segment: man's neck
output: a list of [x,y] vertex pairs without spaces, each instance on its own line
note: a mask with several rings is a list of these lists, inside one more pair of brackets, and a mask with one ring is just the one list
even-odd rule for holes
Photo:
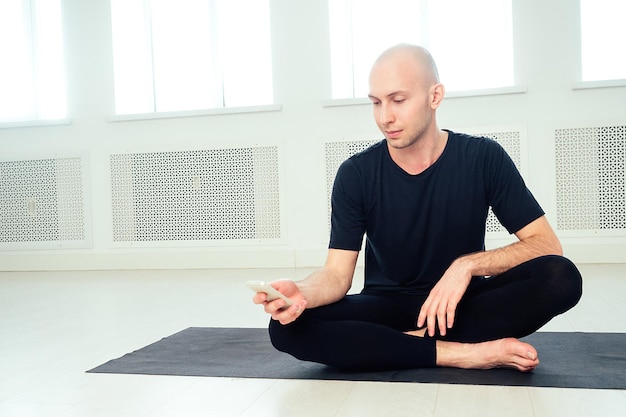
[[420,174],[434,164],[439,158],[443,152],[447,143],[448,137],[448,131],[438,130],[431,135],[424,137],[407,148],[397,149],[390,146],[388,147],[391,158],[398,166],[406,172],[412,175]]

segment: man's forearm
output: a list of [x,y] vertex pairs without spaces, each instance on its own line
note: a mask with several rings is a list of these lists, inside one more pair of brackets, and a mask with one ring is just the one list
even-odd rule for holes
[[351,278],[346,280],[346,277],[338,277],[326,268],[323,268],[314,272],[303,280],[295,282],[307,301],[307,307],[312,308],[333,303],[340,300],[350,290]]
[[351,287],[357,259],[358,255],[358,251],[335,249],[329,249],[325,265],[320,269],[314,272],[303,280],[296,283],[301,292],[307,301],[307,307],[311,308],[329,304],[336,302],[345,296]]
[[472,276],[491,276],[500,274],[526,261],[545,255],[562,255],[562,249],[557,239],[538,235],[536,236],[531,236],[507,246],[482,252],[478,252],[460,257],[455,262],[459,263],[470,271]]

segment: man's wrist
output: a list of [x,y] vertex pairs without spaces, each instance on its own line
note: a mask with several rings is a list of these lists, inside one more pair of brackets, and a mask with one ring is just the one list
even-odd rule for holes
[[474,254],[469,255],[465,255],[458,258],[454,261],[455,267],[459,269],[464,275],[471,278],[471,277],[476,275],[480,275],[479,271],[479,263]]

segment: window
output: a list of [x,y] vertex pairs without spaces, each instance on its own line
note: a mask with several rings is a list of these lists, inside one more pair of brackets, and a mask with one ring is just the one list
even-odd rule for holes
[[623,52],[624,44],[626,37],[626,26],[623,21],[626,11],[626,3],[622,0],[580,0],[581,14],[581,43],[582,65],[582,81],[592,81],[626,79],[626,56]]
[[64,73],[60,0],[2,0],[0,4],[0,54],[2,61],[0,68],[0,121],[6,122],[61,119],[66,117],[66,103]]
[[272,104],[273,96],[269,10],[269,0],[111,0],[112,11],[116,114],[127,114],[177,111]]
[[448,91],[458,91],[510,87],[514,84],[512,19],[511,0],[342,0],[328,0],[329,11],[331,50],[332,96],[336,99],[367,96],[369,71],[374,60],[384,49],[399,43],[419,44],[429,49],[437,63],[442,82]]

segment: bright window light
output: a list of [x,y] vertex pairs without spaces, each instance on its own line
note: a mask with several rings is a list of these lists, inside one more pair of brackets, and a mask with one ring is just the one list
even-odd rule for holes
[[271,56],[271,44],[268,0],[124,0],[111,0],[112,10],[116,114],[125,114],[178,111],[273,104],[273,95]]
[[334,99],[361,97],[367,97],[369,71],[376,57],[385,49],[399,43],[419,44],[429,49],[437,62],[442,82],[449,91],[476,90],[514,86],[512,18],[511,0],[388,0],[384,2],[376,0],[329,0],[329,13],[331,48],[332,94]]
[[219,38],[219,52],[222,69],[222,78],[224,93],[224,106],[231,107],[271,104],[273,103],[271,36],[269,8],[269,2],[261,0],[224,0],[217,3],[218,28]]
[[3,58],[3,62],[0,66],[0,121],[11,122],[18,121],[62,119],[66,117],[66,104],[60,0],[9,0],[0,2],[0,54]]
[[581,14],[581,42],[582,64],[582,81],[590,81],[626,79],[626,55],[623,51],[626,38],[626,26],[623,21],[626,14],[626,3],[622,0],[580,0]]

